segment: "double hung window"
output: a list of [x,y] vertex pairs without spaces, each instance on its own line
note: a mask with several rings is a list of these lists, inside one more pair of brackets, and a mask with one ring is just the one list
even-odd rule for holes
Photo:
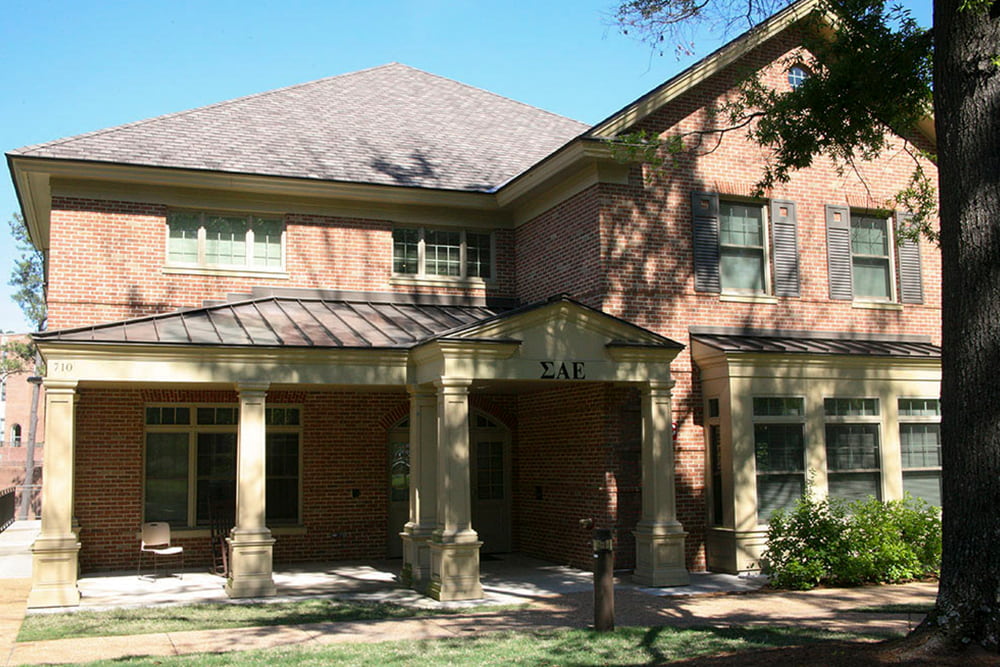
[[415,228],[398,228],[393,231],[393,273],[399,276],[410,276],[443,277],[464,279],[471,278],[490,280],[494,275],[494,251],[492,234],[461,230],[450,230]]
[[[208,526],[213,506],[233,508],[235,501],[239,409],[233,406],[185,406],[151,406],[146,408],[145,488],[144,515],[146,521],[166,521],[177,527]],[[299,522],[300,438],[300,408],[280,406],[265,408],[266,434],[265,457],[266,519],[268,525]]]
[[922,498],[930,504],[937,506],[941,506],[941,451],[940,428],[940,403],[938,399],[899,398],[898,402],[899,428],[903,489],[915,497]]
[[766,204],[759,202],[722,199],[716,193],[692,193],[693,244],[696,291],[739,295],[800,296],[796,209],[794,202],[774,200]]
[[838,300],[851,300],[859,302],[884,302],[923,303],[922,274],[919,244],[906,238],[897,243],[893,233],[894,222],[906,216],[898,213],[895,218],[863,212],[851,211],[847,206],[826,206],[827,252],[830,298]]
[[167,265],[182,267],[279,271],[284,267],[284,225],[280,219],[270,219],[247,215],[216,214],[201,212],[173,211],[168,218]]
[[805,470],[804,461],[805,449],[804,426],[805,414],[804,399],[799,397],[753,397],[753,407],[758,523],[767,523],[776,509],[792,509],[805,490]]
[[826,420],[825,429],[829,495],[849,500],[865,499],[869,496],[881,498],[880,408],[878,398],[825,398],[824,405]]

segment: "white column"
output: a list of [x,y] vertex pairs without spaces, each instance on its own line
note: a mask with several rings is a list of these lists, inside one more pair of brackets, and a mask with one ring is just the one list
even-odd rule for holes
[[405,585],[421,591],[426,590],[430,582],[431,560],[429,541],[436,527],[437,483],[437,397],[433,387],[410,386],[410,437],[409,448],[410,462],[409,519],[402,534],[404,564],[402,572],[402,580]]
[[468,399],[470,380],[443,378],[434,382],[438,389],[437,400],[437,499],[436,526],[431,543],[431,582],[427,593],[438,600],[457,600],[478,599],[482,597],[479,566],[479,549],[482,544],[471,524],[471,499],[469,417]]
[[689,579],[685,564],[684,550],[686,533],[676,517],[674,445],[672,436],[671,383],[650,383],[642,391],[643,438],[642,443],[642,517],[635,530],[637,555],[634,579],[637,583],[650,586],[670,586],[687,584]]
[[230,597],[256,597],[276,594],[272,573],[272,556],[274,540],[265,522],[266,441],[265,402],[268,383],[238,384],[240,409],[237,454],[236,524],[230,538],[231,555],[230,576],[225,588]]
[[26,604],[30,608],[79,605],[80,596],[77,586],[79,541],[73,529],[75,460],[75,417],[76,381],[46,380],[44,384],[46,401],[45,412],[45,470],[43,478],[41,531],[32,548],[33,558],[33,585]]

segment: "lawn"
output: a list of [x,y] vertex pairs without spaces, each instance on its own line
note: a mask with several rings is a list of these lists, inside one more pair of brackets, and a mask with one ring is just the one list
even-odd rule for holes
[[483,634],[453,639],[340,644],[313,648],[291,647],[233,653],[118,659],[89,663],[95,665],[146,665],[164,667],[187,665],[264,665],[271,667],[341,664],[384,667],[388,665],[571,665],[576,666],[661,664],[674,661],[718,654],[817,643],[843,647],[843,642],[860,641],[872,638],[807,630],[758,628],[678,629],[666,627],[619,628],[613,634],[574,629],[532,632]]
[[[17,641],[28,641],[200,630],[347,621],[373,620],[455,613],[450,610],[424,610],[385,603],[352,602],[327,599],[309,599],[293,602],[258,604],[202,604],[62,613],[28,615],[23,622]],[[512,607],[482,607],[483,611],[495,611]]]

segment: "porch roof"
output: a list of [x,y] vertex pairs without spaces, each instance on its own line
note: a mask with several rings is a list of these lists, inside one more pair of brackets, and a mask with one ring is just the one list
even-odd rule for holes
[[788,330],[741,329],[716,327],[691,327],[691,339],[726,353],[758,353],[836,355],[853,355],[883,357],[940,359],[942,348],[932,343],[929,336],[895,336],[849,332],[812,332]]
[[480,326],[498,322],[557,301],[567,302],[621,323],[614,346],[681,348],[681,344],[582,304],[565,295],[521,306],[508,299],[490,299],[423,294],[349,292],[323,290],[261,288],[248,295],[233,295],[230,301],[211,303],[202,307],[89,326],[38,333],[33,335],[38,342],[156,345],[191,345],[217,347],[316,348],[347,349],[410,349],[429,341],[456,338],[494,341],[499,339],[478,331]]

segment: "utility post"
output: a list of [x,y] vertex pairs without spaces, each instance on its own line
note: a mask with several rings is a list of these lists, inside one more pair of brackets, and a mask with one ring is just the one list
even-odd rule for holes
[[599,632],[608,632],[614,630],[614,564],[613,533],[612,529],[593,529],[593,548],[595,561],[594,580],[594,629]]

